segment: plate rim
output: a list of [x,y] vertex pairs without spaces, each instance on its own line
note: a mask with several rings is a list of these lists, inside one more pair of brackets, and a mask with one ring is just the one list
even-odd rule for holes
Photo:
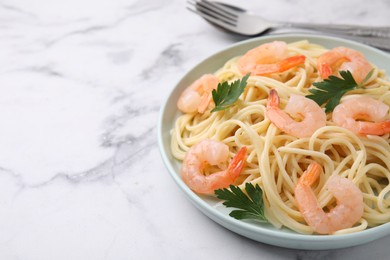
[[236,233],[256,241],[268,244],[287,248],[311,250],[320,250],[344,248],[367,243],[390,234],[390,222],[355,233],[334,235],[309,235],[297,233],[291,233],[280,230],[275,230],[260,226],[248,221],[237,220],[218,210],[212,207],[202,198],[203,196],[195,193],[181,180],[180,175],[172,166],[164,147],[164,136],[163,132],[164,116],[168,106],[172,106],[169,101],[183,80],[200,65],[216,56],[229,50],[237,48],[241,46],[259,42],[260,43],[275,40],[285,41],[297,38],[306,39],[310,42],[313,40],[326,40],[335,43],[341,43],[358,47],[382,56],[390,61],[390,54],[365,44],[342,38],[331,36],[326,36],[300,33],[298,34],[279,34],[263,36],[249,39],[232,44],[202,59],[180,76],[178,81],[163,99],[163,103],[160,108],[157,129],[157,135],[160,154],[167,169],[169,174],[193,205],[215,222]]

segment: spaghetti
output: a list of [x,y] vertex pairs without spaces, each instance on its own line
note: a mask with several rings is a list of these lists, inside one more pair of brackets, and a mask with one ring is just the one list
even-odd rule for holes
[[[211,113],[209,108],[203,114],[198,112],[182,114],[176,121],[172,132],[171,149],[174,157],[182,161],[187,151],[194,145],[205,139],[221,141],[228,146],[232,158],[244,145],[248,149],[245,167],[234,183],[243,189],[246,183],[259,184],[262,189],[266,215],[269,222],[277,228],[286,227],[302,234],[311,234],[315,231],[306,222],[298,208],[294,195],[294,190],[301,175],[313,160],[323,167],[323,174],[313,188],[320,206],[328,210],[334,207],[336,201],[325,187],[328,178],[334,174],[351,180],[363,193],[364,211],[362,218],[351,228],[339,230],[334,234],[352,233],[390,221],[390,159],[390,134],[380,136],[368,135],[358,135],[347,129],[336,125],[332,120],[331,113],[327,114],[326,125],[318,129],[309,137],[297,138],[278,129],[267,117],[266,108],[268,94],[272,88],[278,91],[282,110],[292,94],[304,96],[308,95],[313,82],[321,81],[317,67],[317,58],[328,50],[323,47],[304,40],[288,44],[288,55],[303,55],[307,58],[303,64],[279,73],[275,73],[265,76],[250,76],[244,92],[234,106],[225,110]],[[390,84],[384,71],[373,66],[374,70],[364,89],[360,88],[351,91],[344,95],[341,101],[360,95],[366,95],[390,106]],[[220,82],[237,80],[243,77],[237,65],[238,56],[225,63],[223,67],[214,73]],[[204,174],[211,174],[212,169]]]

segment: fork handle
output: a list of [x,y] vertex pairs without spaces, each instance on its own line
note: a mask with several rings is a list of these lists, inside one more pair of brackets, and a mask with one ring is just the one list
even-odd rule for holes
[[390,27],[376,27],[366,26],[346,25],[328,24],[330,25],[321,24],[317,24],[295,23],[280,23],[279,26],[291,27],[305,29],[313,29],[331,33],[346,34],[356,36],[370,36],[382,38],[390,38]]

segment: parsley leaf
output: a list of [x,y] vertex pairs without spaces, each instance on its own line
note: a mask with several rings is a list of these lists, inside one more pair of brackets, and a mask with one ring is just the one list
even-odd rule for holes
[[257,183],[255,187],[250,183],[246,183],[245,189],[248,195],[249,196],[245,195],[243,191],[238,187],[231,185],[230,186],[231,191],[226,188],[215,190],[215,195],[219,198],[226,201],[222,203],[227,207],[232,207],[240,209],[238,210],[233,210],[229,215],[234,218],[239,220],[244,219],[254,219],[263,222],[268,222],[264,214],[264,206],[262,196],[262,190]]
[[316,102],[320,106],[327,102],[325,106],[325,113],[332,112],[335,107],[339,104],[341,99],[343,95],[349,91],[362,87],[365,83],[371,76],[374,70],[371,70],[360,84],[357,84],[352,75],[350,71],[340,71],[341,78],[332,75],[327,79],[321,82],[316,82],[312,84],[317,88],[309,89],[310,94],[305,97],[311,99]]
[[217,89],[212,91],[212,96],[216,106],[211,112],[215,112],[218,111],[223,110],[233,105],[239,97],[243,92],[247,84],[247,78],[248,80],[250,74],[248,72],[248,74],[244,76],[241,80],[237,80],[233,82],[230,84],[226,81],[218,84]]

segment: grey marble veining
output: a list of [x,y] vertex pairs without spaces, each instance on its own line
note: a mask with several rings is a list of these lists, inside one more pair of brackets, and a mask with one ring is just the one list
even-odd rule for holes
[[[339,250],[311,251],[284,249],[256,242],[235,234],[214,223],[190,204],[169,176],[160,158],[156,137],[156,124],[160,107],[169,92],[186,71],[208,56],[244,38],[223,33],[185,9],[185,1],[175,0],[89,0],[51,1],[3,0],[0,6],[0,259],[263,259],[384,259],[388,258],[390,237],[357,247]],[[389,25],[389,2],[385,0],[359,1],[344,1],[276,0],[271,2],[226,0],[260,13],[269,19],[314,22]]]

